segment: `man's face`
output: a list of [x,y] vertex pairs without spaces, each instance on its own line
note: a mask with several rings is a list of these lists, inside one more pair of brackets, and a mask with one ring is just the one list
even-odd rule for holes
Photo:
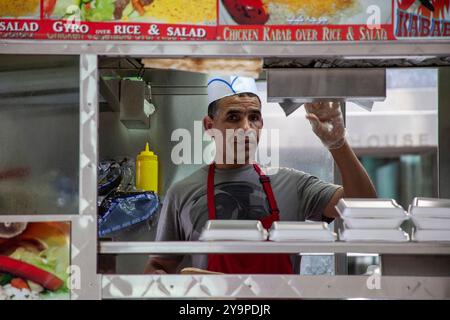
[[[219,99],[217,111],[212,119],[208,117],[205,118],[205,127],[221,133],[223,139],[218,139],[216,134],[213,133],[216,143],[216,147],[218,152],[224,151],[222,153],[235,163],[242,163],[244,158],[246,164],[250,158],[253,159],[260,136],[260,131],[263,126],[263,121],[261,113],[261,105],[258,97],[251,97],[235,95]],[[233,151],[235,155],[229,155]],[[227,163],[230,161],[223,160]]]

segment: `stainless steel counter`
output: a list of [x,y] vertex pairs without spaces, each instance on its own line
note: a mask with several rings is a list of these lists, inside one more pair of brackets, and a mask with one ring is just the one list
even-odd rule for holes
[[365,243],[339,242],[270,242],[228,241],[206,242],[192,242],[183,241],[179,242],[101,242],[99,252],[105,254],[189,254],[212,253],[282,253],[305,254],[361,253],[407,255],[450,255],[450,243],[438,243],[434,242],[426,243],[417,243],[413,242],[403,243],[393,243],[369,242]]

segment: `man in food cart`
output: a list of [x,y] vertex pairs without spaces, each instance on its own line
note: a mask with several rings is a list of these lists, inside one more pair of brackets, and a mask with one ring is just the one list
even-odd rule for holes
[[[331,154],[339,169],[342,179],[342,186],[323,181],[310,174],[290,168],[262,168],[253,159],[263,126],[261,103],[254,80],[249,77],[213,77],[208,82],[208,111],[203,120],[204,129],[213,137],[216,149],[215,161],[173,185],[167,191],[160,215],[157,231],[156,241],[197,241],[207,220],[222,219],[245,220],[259,220],[265,228],[269,228],[274,221],[303,221],[307,220],[331,222],[338,214],[335,207],[340,198],[369,198],[376,197],[376,191],[367,173],[346,140],[344,121],[339,103],[323,102],[305,104],[308,119],[314,132]],[[187,266],[211,272],[238,274],[293,274],[293,260],[288,254],[210,254],[208,255],[162,256],[151,256],[146,267],[146,273],[176,273]]]

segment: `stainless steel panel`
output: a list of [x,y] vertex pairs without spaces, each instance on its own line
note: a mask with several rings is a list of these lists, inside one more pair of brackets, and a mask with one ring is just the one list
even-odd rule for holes
[[71,290],[71,299],[100,299],[101,295],[100,277],[97,273],[97,179],[98,144],[97,130],[98,126],[98,63],[96,55],[89,54],[80,56],[80,93],[81,99],[79,107],[80,111],[80,137],[79,170],[80,174],[79,197],[79,216],[72,220],[71,229],[72,234],[71,261],[72,268],[74,272]]
[[144,113],[144,101],[145,99],[146,85],[144,81],[121,80],[120,84],[120,120],[127,128],[132,129],[149,129],[149,120],[148,116]]
[[79,79],[76,75],[78,71],[78,65],[75,61],[71,65],[60,67],[54,67],[52,62],[47,56],[48,65],[39,69],[33,68],[26,70],[19,70],[0,72],[0,81],[2,84],[0,87],[0,96],[8,94],[9,96],[13,95],[20,96],[33,94],[34,95],[54,93],[69,91],[71,92],[75,92],[79,85]]
[[66,215],[63,214],[59,215],[9,215],[1,216],[1,221],[4,222],[36,222],[67,221],[72,221],[78,217],[78,213],[77,215]]
[[120,111],[120,94],[119,96],[120,88],[120,79],[106,79],[100,75],[99,82],[99,92],[106,101],[111,111],[118,112]]
[[[12,95],[7,94],[0,98],[0,105],[26,105],[40,107],[38,106],[49,105],[56,107],[63,107],[75,102],[79,100],[79,92],[77,87],[73,87],[75,88],[62,91],[58,91],[58,89],[51,90],[53,89],[48,90],[45,94],[41,95],[39,93],[33,92],[20,93]],[[74,72],[78,72],[75,69]]]
[[255,42],[251,43],[229,42],[177,42],[163,42],[159,41],[143,42],[134,41],[130,42],[91,41],[87,42],[71,41],[67,42],[61,41],[50,41],[38,40],[34,41],[14,40],[0,40],[0,53],[10,54],[23,53],[29,54],[31,45],[35,54],[69,54],[92,53],[111,56],[157,57],[180,57],[184,56],[197,57],[246,57],[315,57],[322,56],[331,57],[335,56],[352,57],[385,57],[414,56],[418,57],[425,56],[448,56],[450,49],[450,43],[445,41],[421,39],[416,41],[371,41],[355,43],[351,42],[328,43],[324,42],[281,42],[267,43]]
[[383,101],[386,97],[386,70],[376,68],[363,70],[355,68],[354,69],[340,68],[331,69],[325,68],[304,68],[292,69],[267,69],[267,87],[268,102],[280,102],[291,101],[295,103],[309,102],[317,100],[335,100],[350,101],[354,100],[375,101]]
[[226,241],[202,242],[199,241],[167,242],[100,242],[100,252],[106,254],[136,254],[140,253],[145,254],[171,254],[184,253],[188,254],[207,253],[296,253],[304,254],[316,253],[372,253],[406,255],[408,254],[427,255],[450,255],[450,243],[383,243],[371,242],[357,243],[335,242],[331,243],[315,242],[266,242]]
[[11,65],[1,64],[0,73],[0,214],[78,214],[79,146],[79,62],[77,57],[66,57],[62,60],[58,57],[42,56],[35,67],[28,65],[27,56],[3,56],[2,58],[10,61]]
[[168,276],[154,275],[129,276],[123,275],[113,275],[103,276],[102,283],[102,298],[107,299],[133,299],[190,298],[245,298],[249,299],[276,298],[351,299],[450,299],[450,277],[388,277],[374,274],[369,276],[286,276],[254,275],[227,275],[223,276],[209,275],[172,275]]

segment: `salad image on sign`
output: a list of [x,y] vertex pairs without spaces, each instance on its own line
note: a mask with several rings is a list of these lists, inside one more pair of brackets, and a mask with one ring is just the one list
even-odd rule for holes
[[44,0],[44,16],[53,19],[65,19],[79,12],[81,21],[86,21],[105,22],[109,21],[132,22],[144,22],[172,24],[216,25],[216,0],[198,0],[194,1],[176,0]]
[[70,262],[70,224],[63,222],[34,222],[30,223],[22,222],[9,223],[3,222],[0,226],[0,300],[49,299],[70,299],[70,293],[67,283],[69,278],[68,269]]

